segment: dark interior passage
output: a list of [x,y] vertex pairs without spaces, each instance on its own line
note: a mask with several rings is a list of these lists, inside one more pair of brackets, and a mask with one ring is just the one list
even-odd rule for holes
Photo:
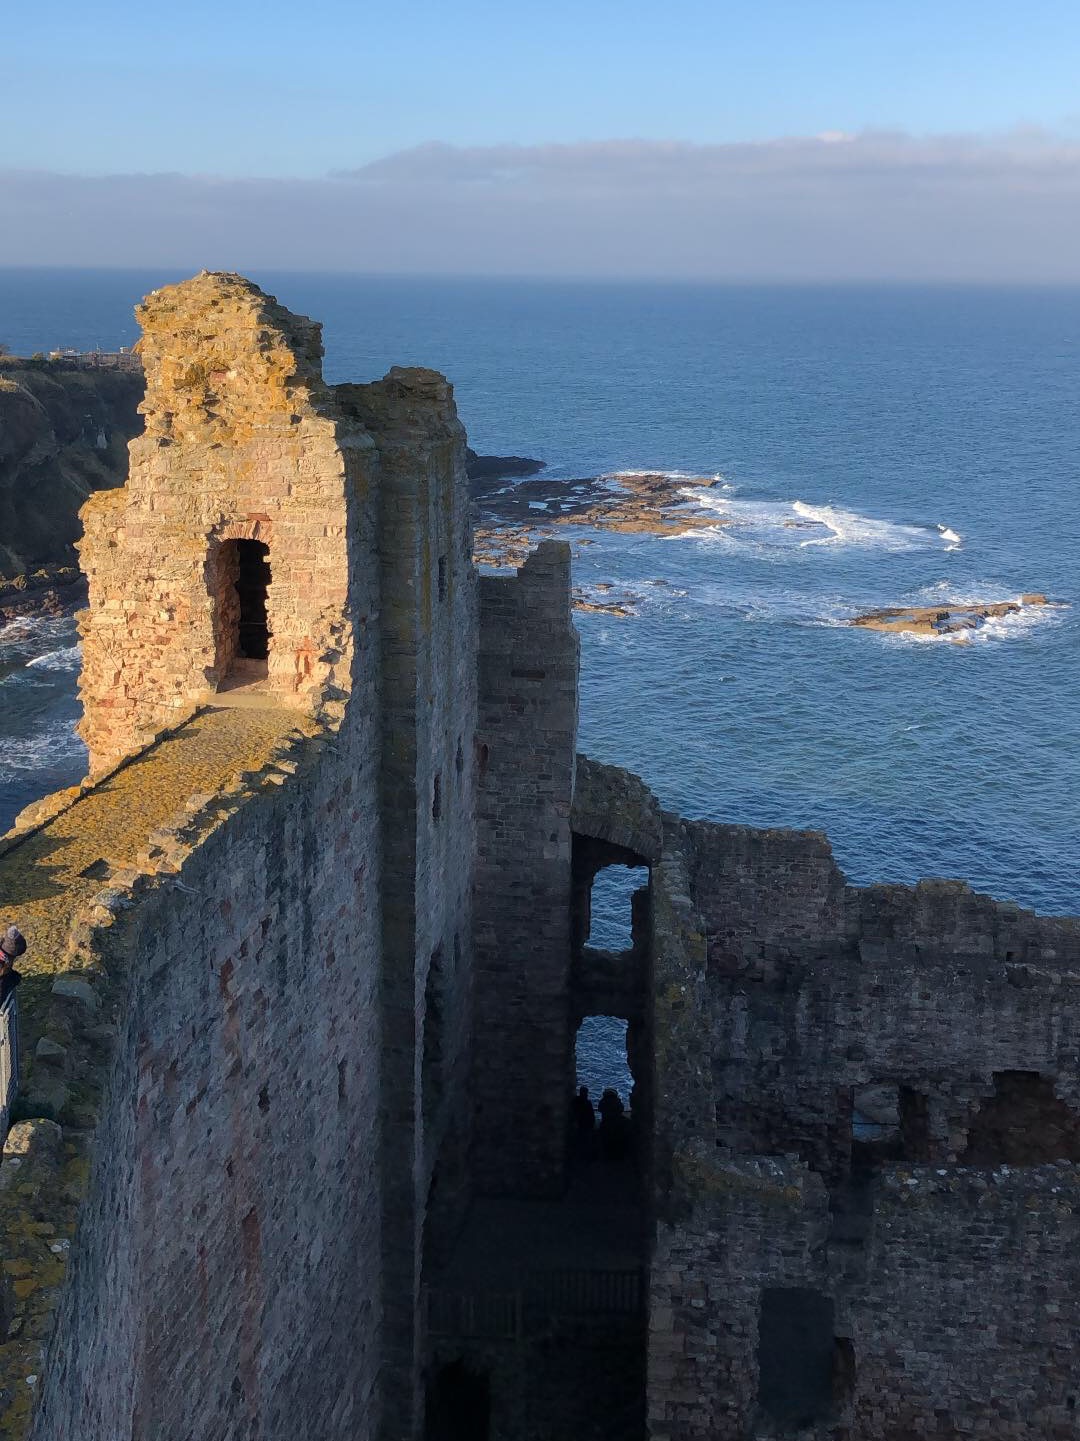
[[428,1387],[425,1422],[425,1441],[486,1441],[490,1434],[490,1388],[488,1378],[471,1371],[462,1360],[458,1360],[441,1367]]
[[271,577],[268,546],[264,543],[252,540],[240,540],[236,543],[238,564],[236,585],[239,607],[237,655],[245,659],[264,660],[268,657],[270,635],[267,614],[267,592]]

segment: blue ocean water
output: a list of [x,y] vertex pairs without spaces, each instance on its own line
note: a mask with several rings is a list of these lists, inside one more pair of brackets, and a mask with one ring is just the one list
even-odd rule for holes
[[[860,883],[944,874],[1048,912],[1080,913],[1080,614],[1076,559],[1080,516],[1080,291],[914,288],[722,287],[375,279],[258,273],[253,277],[291,307],[324,320],[328,379],[372,379],[393,364],[431,364],[451,376],[472,444],[480,451],[541,456],[557,478],[641,468],[720,477],[713,500],[733,521],[724,531],[687,539],[598,533],[575,560],[578,581],[622,584],[641,597],[634,618],[582,614],[582,749],[640,772],[666,805],[692,817],[825,829],[850,880]],[[62,627],[46,636],[0,637],[0,825],[30,798],[78,775],[82,754],[70,737],[74,656]],[[179,277],[169,273],[0,271],[0,338],[21,353],[62,345],[114,347],[137,338],[130,307],[145,290]],[[889,637],[844,628],[842,618],[873,605],[1010,597],[1039,590],[1069,604],[988,625],[970,645]]]

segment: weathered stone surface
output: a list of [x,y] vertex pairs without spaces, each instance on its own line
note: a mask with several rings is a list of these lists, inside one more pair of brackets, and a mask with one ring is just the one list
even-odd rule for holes
[[1017,1441],[1072,1433],[1070,1340],[1080,1330],[1080,1266],[1072,1236],[1080,1209],[1080,1083],[1073,1054],[1080,1027],[1080,922],[1037,917],[946,880],[902,886],[848,887],[819,835],[680,822],[667,826],[663,863],[653,871],[658,1236],[652,1266],[649,1435],[686,1441],[768,1434],[770,1396],[760,1359],[766,1300],[806,1294],[832,1320],[820,1340],[833,1365],[826,1408],[810,1414],[801,1433],[814,1438],[991,1435]]
[[540,546],[515,577],[483,577],[480,582],[479,715],[477,732],[476,1013],[472,1081],[476,1114],[475,1180],[479,1190],[489,1194],[559,1194],[564,1183],[566,1106],[572,1075],[573,1037],[569,1004],[571,865],[571,809],[577,724],[579,643],[570,615],[569,548],[551,541]]
[[[85,551],[91,576],[84,689],[94,761],[120,768],[37,809],[0,853],[4,904],[16,905],[31,938],[21,999],[42,1045],[21,1100],[94,1138],[91,1161],[66,1150],[62,1186],[19,1181],[20,1156],[4,1162],[0,1209],[5,1261],[26,1280],[4,1305],[0,1355],[0,1437],[116,1437],[294,1438],[298,1426],[329,1441],[412,1435],[421,1423],[418,1315],[423,1255],[439,1225],[454,1225],[468,1196],[473,821],[477,623],[461,430],[449,385],[432,371],[401,371],[340,397],[321,385],[317,329],[235,276],[206,276],[151,297],[146,304],[147,433],[134,448],[131,484],[93,506]],[[214,581],[214,547],[235,535],[271,544],[269,675],[251,692],[221,693],[221,628],[230,593]],[[216,704],[132,758],[150,736],[203,699]],[[40,984],[76,958],[82,973]],[[40,1253],[45,1226],[57,1247]]]
[[659,859],[663,846],[663,826],[660,808],[654,796],[640,777],[620,768],[596,762],[583,755],[578,755],[572,813],[572,827],[575,834],[601,840],[631,852],[643,862],[651,864]]
[[55,980],[52,987],[53,995],[72,1000],[83,1006],[90,1012],[96,1012],[100,1004],[99,998],[90,983],[76,976],[62,975]]

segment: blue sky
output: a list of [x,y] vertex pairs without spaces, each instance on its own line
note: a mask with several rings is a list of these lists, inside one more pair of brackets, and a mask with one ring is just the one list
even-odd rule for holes
[[915,133],[990,132],[1028,125],[1080,136],[1080,4],[1075,0],[757,0],[667,0],[578,0],[373,3],[369,0],[311,0],[307,3],[189,0],[181,7],[144,0],[49,0],[7,15],[0,72],[6,122],[0,131],[0,166],[88,174],[174,171],[232,176],[319,176],[434,139],[463,146],[637,138],[724,142],[883,128]]
[[621,0],[547,0],[541,4],[370,0],[189,0],[181,7],[150,0],[50,0],[26,9],[13,0],[0,53],[0,264],[100,265],[769,280],[965,280],[1080,284],[1080,0],[737,0]]

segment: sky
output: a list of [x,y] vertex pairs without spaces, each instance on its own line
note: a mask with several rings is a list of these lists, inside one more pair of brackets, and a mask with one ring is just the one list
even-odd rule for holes
[[0,264],[156,264],[418,272],[801,279],[860,278],[1080,281],[1080,87],[1080,5],[1074,0],[665,0],[547,0],[543,3],[343,0],[188,1],[182,9],[132,0],[59,0],[29,9],[11,3],[0,60]]

